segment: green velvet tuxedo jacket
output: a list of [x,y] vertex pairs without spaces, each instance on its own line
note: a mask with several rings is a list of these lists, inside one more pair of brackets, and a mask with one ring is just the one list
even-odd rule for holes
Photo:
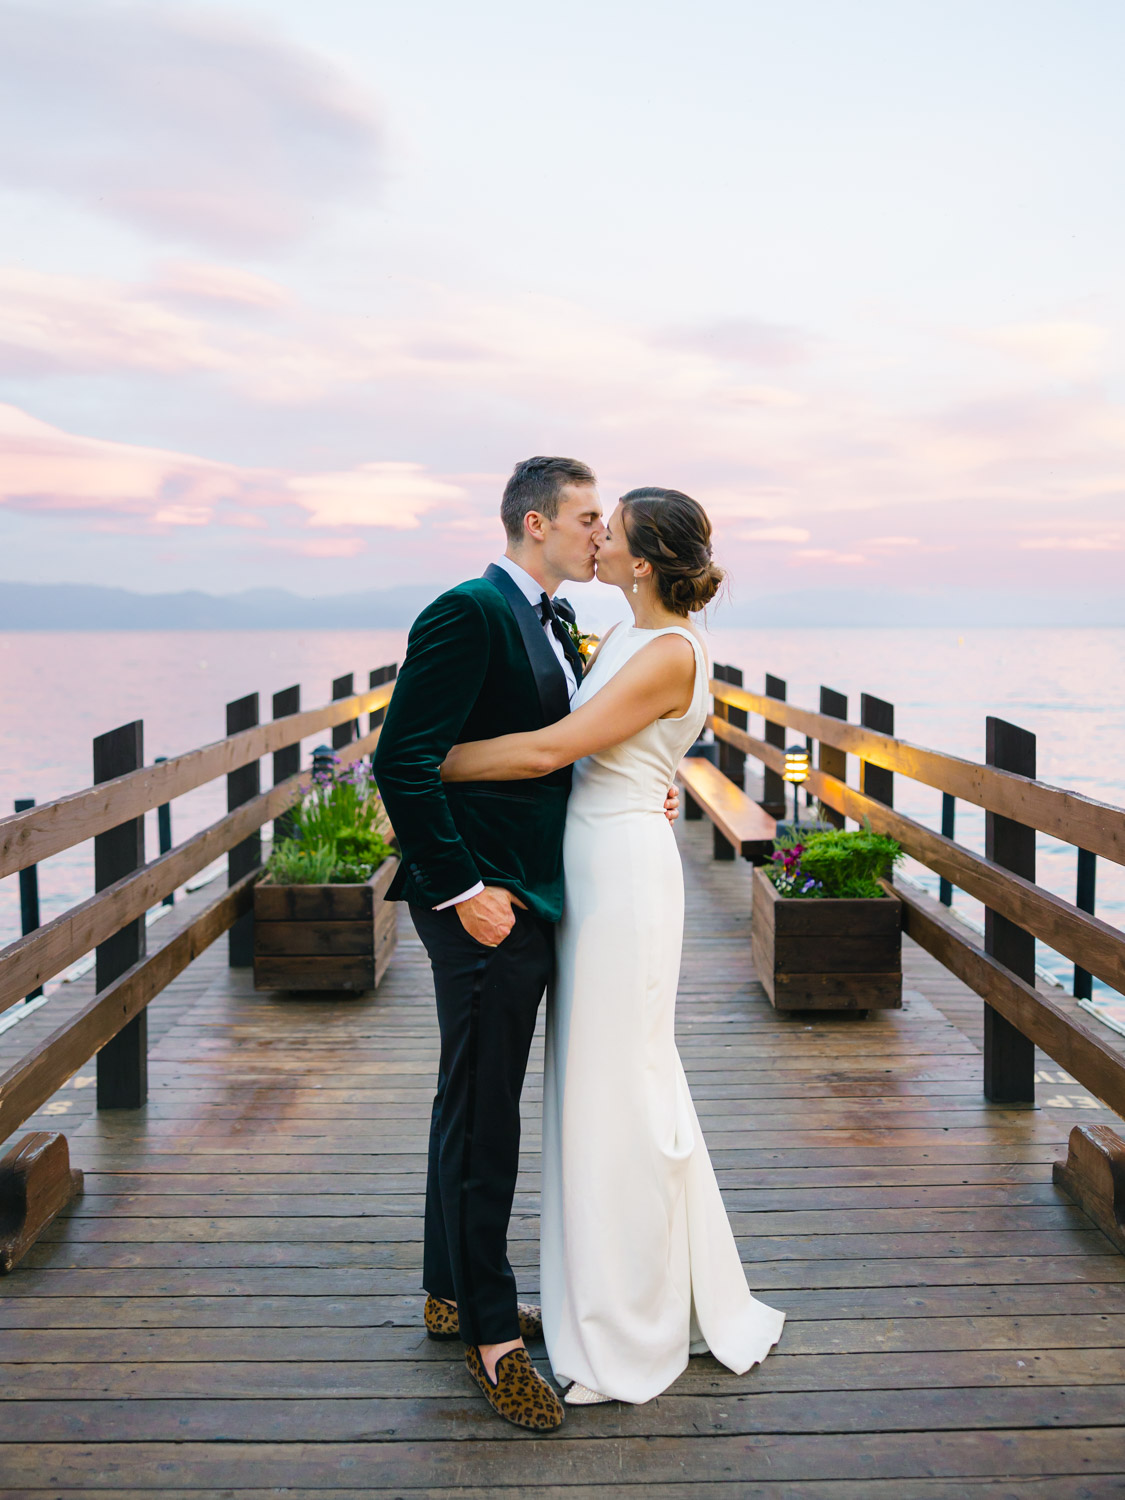
[[508,574],[493,564],[482,578],[464,582],[436,599],[416,620],[374,757],[375,776],[403,857],[387,897],[434,908],[481,882],[506,888],[542,917],[557,922],[563,910],[562,841],[572,771],[568,767],[541,778],[506,782],[442,783],[439,767],[453,744],[542,728],[569,713],[569,684],[536,612]]

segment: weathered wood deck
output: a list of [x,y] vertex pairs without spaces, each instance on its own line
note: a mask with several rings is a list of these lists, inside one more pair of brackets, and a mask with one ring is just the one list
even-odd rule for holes
[[[436,1040],[426,963],[408,925],[378,998],[307,1003],[256,996],[219,943],[153,1004],[150,1105],[95,1117],[86,1070],[61,1095],[74,1162],[87,1171],[86,1193],[0,1288],[0,1485],[7,1496],[260,1494],[302,1496],[535,1494],[579,1500],[596,1495],[748,1497],[1105,1497],[1125,1495],[1125,1258],[1051,1186],[1050,1167],[1082,1109],[1083,1092],[1045,1060],[1058,1106],[1031,1111],[984,1104],[978,1043],[950,1021],[968,992],[908,943],[906,1009],[851,1021],[775,1017],[749,969],[749,868],[710,862],[710,825],[681,825],[690,903],[679,1024],[682,1054],[753,1287],[790,1318],[780,1347],[762,1368],[736,1378],[702,1357],[666,1396],[643,1407],[574,1411],[560,1435],[538,1440],[496,1420],[466,1379],[457,1348],[429,1343],[420,1331],[420,1209]],[[511,1239],[525,1292],[537,1288],[538,1047],[526,1096],[525,1163]],[[57,1112],[30,1123],[64,1126]]]

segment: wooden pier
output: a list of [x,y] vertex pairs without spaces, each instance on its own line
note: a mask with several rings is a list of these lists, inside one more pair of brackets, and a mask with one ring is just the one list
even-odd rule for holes
[[[1051,1179],[1075,1122],[1122,1125],[1053,1055],[1032,1053],[1040,1107],[984,1099],[982,1003],[945,965],[906,938],[903,1009],[851,1016],[776,1013],[753,973],[750,952],[751,865],[713,857],[712,829],[699,820],[678,827],[689,900],[677,1028],[680,1048],[752,1288],[788,1315],[782,1342],[762,1367],[737,1378],[705,1356],[655,1402],[572,1411],[560,1433],[540,1438],[500,1423],[468,1381],[457,1347],[431,1343],[421,1330],[421,1203],[437,1041],[428,966],[404,914],[391,967],[376,994],[313,1000],[254,993],[249,970],[229,967],[227,943],[213,943],[177,969],[187,935],[235,915],[205,888],[151,931],[150,953],[111,985],[141,971],[171,975],[149,1004],[147,1103],[99,1110],[89,1052],[33,1114],[10,1105],[28,1130],[64,1130],[86,1186],[0,1284],[0,1492],[9,1497],[267,1495],[299,1497],[540,1495],[550,1500],[603,1496],[890,1500],[974,1496],[1105,1500],[1125,1494],[1125,1256]],[[523,1292],[536,1292],[540,1041],[528,1077],[523,1167],[510,1239]],[[0,1067],[28,1093],[29,1060],[59,1051],[45,1033],[52,1003],[0,1038]],[[68,992],[70,1045],[102,1003],[91,978]],[[1125,1064],[1109,1041],[1096,1065]],[[1081,1041],[1071,1048],[1080,1069],[1093,1055]],[[1046,1014],[1066,1008],[1043,993]]]

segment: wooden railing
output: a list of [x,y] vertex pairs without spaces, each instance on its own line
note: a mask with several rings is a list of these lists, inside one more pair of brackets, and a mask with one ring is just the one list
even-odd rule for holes
[[[848,817],[895,838],[912,858],[936,872],[942,885],[939,901],[902,881],[893,888],[901,902],[904,932],[984,1000],[984,1095],[997,1103],[1035,1103],[1035,1046],[1119,1115],[1125,1115],[1125,1046],[1079,1004],[1091,991],[1091,974],[1125,994],[1125,933],[1094,915],[1094,869],[1097,856],[1125,865],[1125,809],[1035,779],[1035,735],[992,716],[986,722],[987,758],[983,764],[895,738],[893,705],[863,694],[860,724],[848,723],[845,697],[830,688],[820,689],[820,713],[787,703],[785,682],[767,675],[765,694],[748,691],[734,667],[714,667],[714,712],[708,721],[718,745],[718,765],[741,787],[746,754],[763,763],[763,805],[776,812],[787,730],[818,744],[817,765],[809,770],[807,788],[838,826]],[[1056,1164],[1055,1178],[1125,1251],[1125,1143],[1106,1127],[1076,1127],[1071,1133],[1070,1161]],[[1038,830],[1077,846],[1077,901],[1066,901],[1035,883],[1035,834]],[[942,833],[893,809],[895,774],[942,791]],[[1046,992],[1035,987],[1035,938],[1074,961],[1074,997]],[[959,798],[986,812],[986,856],[954,842],[954,808]],[[954,885],[985,903],[984,945],[977,944],[948,910]],[[847,785],[848,754],[859,758],[859,787]],[[766,720],[762,739],[747,730],[750,713]]]
[[[7,1138],[86,1062],[98,1055],[98,1106],[140,1105],[146,1092],[143,1034],[133,1036],[131,1046],[114,1048],[143,1018],[145,1007],[198,955],[251,911],[253,886],[261,874],[259,829],[289,808],[298,783],[301,740],[331,728],[338,761],[347,763],[373,752],[394,687],[394,666],[372,671],[369,691],[351,692],[351,677],[337,679],[332,703],[301,713],[297,688],[274,695],[274,721],[258,725],[257,694],[228,705],[228,725],[251,724],[214,743],[152,765],[140,765],[140,724],[126,725],[95,741],[95,765],[121,771],[89,789],[0,818],[0,877],[28,869],[44,859],[93,838],[97,894],[0,950],[0,1012],[6,1011],[90,952],[97,951],[97,991],[93,999],[0,1076],[0,1141]],[[227,778],[228,812],[202,831],[147,863],[143,856],[143,815],[219,777]],[[225,853],[230,857],[229,886],[152,955],[144,954],[144,914]],[[265,792],[258,790],[260,758],[273,753],[274,784]],[[359,735],[359,718],[370,714],[367,734]]]
[[[714,679],[714,701],[814,739],[823,748],[861,758],[863,780],[870,786],[867,765],[904,776],[983,808],[994,819],[1041,831],[1125,865],[1125,810],[1003,768],[941,753]],[[989,914],[1004,919],[1030,939],[1037,938],[1116,989],[1125,992],[1125,933],[1040,886],[996,855],[989,859],[903,814],[884,801],[817,766],[808,773],[808,789],[829,808],[895,838],[912,858],[984,903]],[[1034,950],[1026,943],[1022,973],[970,940],[938,901],[899,888],[908,933],[988,1002],[991,1007],[1118,1113],[1125,1113],[1125,1059],[1101,1027],[1076,1006],[1035,991]],[[986,1059],[986,1095],[1006,1100],[1034,1100],[1034,1059],[1006,1050]],[[780,773],[784,768],[784,751],[715,714],[709,721],[717,739]],[[1003,831],[991,823],[990,844]]]
[[[741,787],[747,754],[764,765],[763,806],[780,815],[786,730],[818,743],[819,752],[807,786],[835,821],[865,822],[897,839],[910,856],[986,905],[985,942],[977,944],[939,901],[905,885],[897,886],[907,932],[985,1001],[984,1093],[995,1101],[1033,1101],[1035,1045],[1116,1112],[1125,1115],[1125,1050],[1072,999],[1035,989],[1035,938],[1073,960],[1077,971],[1125,992],[1125,934],[1092,914],[1092,862],[1099,856],[1125,865],[1125,810],[1035,780],[1033,736],[998,719],[988,720],[988,759],[983,765],[896,739],[891,704],[864,695],[860,725],[848,722],[844,696],[823,688],[820,713],[786,703],[784,681],[768,676],[764,695],[744,689],[738,670],[723,666],[712,683],[719,770]],[[283,815],[294,794],[302,739],[329,729],[339,760],[349,762],[373,751],[393,689],[394,667],[371,672],[369,690],[355,694],[351,675],[335,679],[331,704],[301,713],[297,688],[273,695],[273,722],[259,724],[256,694],[228,705],[227,738],[153,765],[142,765],[140,724],[125,725],[95,741],[96,786],[0,820],[0,877],[33,868],[43,859],[93,839],[97,894],[0,950],[0,1012],[7,1011],[93,949],[97,952],[96,995],[0,1076],[0,1141],[8,1137],[95,1055],[99,1107],[137,1106],[146,1096],[144,1018],[147,1004],[217,938],[230,931],[232,963],[248,962],[247,929],[253,886],[260,874],[260,828]],[[201,832],[145,862],[142,831],[144,814],[220,777],[226,777],[228,812]],[[151,956],[144,952],[144,914],[225,853],[229,859],[228,886]],[[1034,880],[1034,830],[1074,844],[1080,853],[1079,902],[1069,903],[1041,888]],[[896,774],[942,791],[943,834],[892,807]],[[987,854],[982,857],[954,841],[952,809],[956,798],[985,809]],[[1099,1191],[1125,1206],[1125,1148],[1116,1143],[1117,1163]],[[273,756],[273,785],[260,791],[259,761]],[[859,788],[847,783],[847,755],[860,759]],[[750,714],[766,720],[763,738],[749,732]],[[371,715],[366,735],[358,732],[362,714]],[[51,1202],[66,1201],[61,1185]]]
[[[1118,1114],[1125,1115],[1125,1047],[1078,1004],[1080,974],[1093,975],[1125,994],[1125,934],[1078,904],[1065,901],[1034,882],[1034,835],[1037,830],[1074,845],[1079,853],[1079,897],[1085,877],[1088,907],[1093,906],[1090,861],[1099,856],[1125,865],[1125,810],[1034,779],[1035,737],[996,718],[987,719],[988,760],[984,765],[910,743],[869,725],[879,712],[893,725],[893,708],[879,700],[865,700],[867,726],[846,722],[846,699],[826,689],[833,712],[812,712],[788,703],[780,679],[767,679],[768,693],[753,693],[740,685],[741,674],[721,667],[711,684],[716,710],[708,722],[720,746],[719,767],[733,763],[736,781],[746,754],[760,761],[769,775],[783,773],[786,730],[819,744],[818,764],[810,770],[807,788],[841,824],[846,817],[897,839],[907,854],[940,876],[943,901],[903,884],[896,886],[906,932],[985,1001],[984,1093],[995,1102],[1034,1102],[1035,1045]],[[943,792],[943,834],[893,809],[893,778],[898,774]],[[1074,961],[1077,997],[1050,994],[1035,987],[1035,938]],[[986,812],[986,856],[982,856],[953,841],[953,799],[969,802]],[[985,904],[985,942],[979,945],[947,911],[946,891],[956,886]],[[860,760],[860,787],[847,785],[846,756]],[[751,713],[767,721],[761,739],[745,726]],[[1125,1178],[1114,1187],[1125,1206]]]

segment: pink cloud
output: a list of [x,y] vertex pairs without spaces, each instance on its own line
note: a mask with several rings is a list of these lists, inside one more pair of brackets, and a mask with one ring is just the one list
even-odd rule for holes
[[108,279],[43,273],[22,268],[0,268],[0,367],[11,373],[38,367],[83,372],[127,368],[170,374],[193,370],[217,370],[230,361],[198,322]]
[[1076,319],[1060,319],[1046,322],[1003,325],[977,331],[965,336],[971,341],[1006,355],[1019,362],[1038,367],[1064,378],[1080,378],[1095,373],[1100,366],[1109,341],[1108,330],[1098,325]]
[[133,518],[159,527],[203,524],[213,517],[216,505],[241,487],[261,484],[266,476],[240,472],[230,466],[175,453],[71,435],[44,423],[11,406],[0,406],[0,503],[20,509],[110,513]]
[[726,393],[726,399],[730,404],[773,407],[800,407],[806,405],[807,397],[797,392],[783,387],[758,385],[732,386]]
[[296,556],[314,559],[351,558],[368,549],[366,539],[359,537],[321,538],[303,537],[278,537],[265,540],[265,545],[273,549],[286,552]]
[[870,560],[861,553],[836,550],[829,548],[812,548],[795,551],[791,555],[791,562],[817,562],[830,564],[834,566],[850,566],[867,564]]
[[268,528],[268,523],[261,511],[243,510],[238,510],[229,506],[224,508],[222,518],[224,525],[232,528],[261,530]]
[[466,498],[462,487],[431,477],[419,463],[364,463],[351,471],[297,477],[288,480],[287,489],[309,513],[308,525],[322,527],[374,525],[403,529],[416,528],[422,515],[438,507],[455,507]]
[[699,326],[667,331],[656,336],[655,342],[671,348],[699,352],[724,362],[765,367],[785,367],[804,362],[811,354],[811,341],[804,331],[759,319],[734,317]]
[[[622,490],[642,479],[672,479],[696,492],[718,521],[739,520],[808,531],[810,517],[840,509],[871,511],[893,500],[898,508],[887,535],[911,534],[918,512],[971,497],[980,505],[1054,506],[1118,491],[1125,458],[1125,422],[1119,409],[1098,395],[1021,394],[922,413],[898,412],[853,388],[822,385],[816,400],[748,405],[725,362],[703,351],[654,346],[646,331],[546,296],[480,301],[432,287],[411,289],[416,301],[395,318],[346,317],[301,305],[275,284],[228,267],[189,265],[172,276],[204,293],[189,306],[170,289],[14,270],[0,271],[0,370],[47,368],[81,371],[112,369],[210,376],[251,402],[308,408],[329,399],[357,404],[375,386],[410,419],[441,409],[455,425],[472,401],[473,429],[464,436],[470,452],[497,452],[497,435],[519,430],[520,449],[546,445],[592,458]],[[311,476],[294,492],[322,524],[350,525],[353,504],[385,515],[388,502],[417,524],[419,495],[404,492],[405,475],[348,473],[345,496],[327,464],[327,475]],[[242,305],[261,313],[251,324],[228,317],[227,308]],[[431,509],[457,497],[433,493]]]
[[252,308],[273,309],[285,306],[293,300],[290,291],[273,280],[237,267],[188,262],[175,262],[164,266],[156,284],[156,291],[196,301],[234,304]]
[[[0,406],[0,505],[27,512],[71,512],[133,530],[160,531],[213,524],[240,528],[269,526],[269,517],[308,528],[365,527],[397,530],[418,528],[420,516],[437,506],[454,515],[467,499],[462,486],[430,473],[420,463],[374,462],[331,473],[296,474],[280,470],[247,468],[188,455],[68,434],[11,406]],[[354,556],[363,538],[347,537],[331,539],[278,539],[278,546],[310,556]]]
[[374,185],[378,135],[371,107],[342,69],[311,53],[209,9],[98,0],[39,0],[6,6],[0,65],[0,180],[39,191],[57,192],[145,231],[204,244],[256,248],[292,241],[310,228],[319,207]]
[[1084,551],[1119,551],[1125,548],[1125,533],[1116,532],[1097,535],[1043,536],[1022,538],[1018,545],[1022,550],[1043,550],[1052,551],[1059,550]]
[[738,532],[738,540],[783,543],[801,543],[809,540],[811,534],[806,528],[787,526],[770,526]]
[[[606,502],[639,482],[674,483],[696,495],[711,511],[723,559],[754,577],[767,575],[780,547],[792,547],[791,564],[818,573],[893,565],[896,581],[932,582],[939,552],[943,575],[1018,574],[1039,556],[1112,557],[1125,467],[1125,419],[1119,406],[1094,388],[1060,392],[1055,383],[926,409],[801,365],[791,372],[801,402],[749,403],[740,398],[742,373],[706,350],[655,343],[647,330],[552,297],[474,298],[437,286],[409,285],[394,316],[367,318],[307,305],[272,282],[224,266],[190,262],[140,285],[12,270],[0,273],[0,341],[12,367],[137,371],[148,381],[188,375],[221,381],[232,393],[230,412],[285,402],[287,424],[279,439],[327,456],[288,467],[250,468],[57,433],[31,460],[24,451],[0,486],[8,504],[122,517],[148,530],[246,525],[258,514],[269,529],[451,533],[487,539],[508,465],[530,451],[563,451],[587,458],[602,474]],[[400,450],[355,460],[357,441],[379,409],[411,437]],[[458,452],[464,473],[439,472],[419,460],[434,452]],[[312,442],[330,400],[332,439]],[[334,461],[332,443],[342,433],[349,460]]]

